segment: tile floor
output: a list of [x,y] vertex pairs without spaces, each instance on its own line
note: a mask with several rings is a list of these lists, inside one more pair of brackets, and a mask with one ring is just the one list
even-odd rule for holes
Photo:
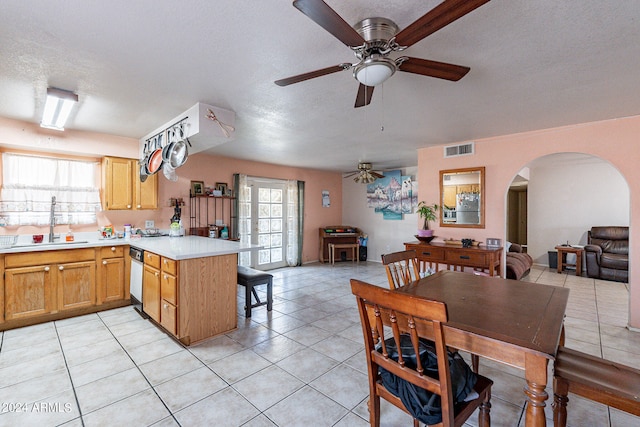
[[[349,279],[353,277],[387,287],[384,269],[379,263],[367,262],[358,264],[340,263],[333,267],[319,263],[274,271],[274,310],[268,315],[265,307],[256,308],[250,321],[239,315],[238,330],[188,348],[182,347],[128,307],[4,332],[0,334],[0,426],[178,426],[368,426],[367,394],[368,390],[360,326],[354,298],[350,294]],[[575,277],[535,267],[526,280],[568,287],[571,291],[566,323],[567,346],[640,368],[640,334],[625,330],[628,299],[626,284]],[[481,359],[481,372],[494,380],[491,415],[493,426],[523,426],[524,393],[522,371]],[[571,397],[568,422],[573,426],[621,426],[640,425],[640,419],[576,397]],[[410,416],[383,402],[383,426],[411,425]],[[243,314],[243,289],[239,289],[239,313]],[[548,424],[552,426],[550,408],[546,407]],[[476,425],[477,419],[473,416],[468,425]]]

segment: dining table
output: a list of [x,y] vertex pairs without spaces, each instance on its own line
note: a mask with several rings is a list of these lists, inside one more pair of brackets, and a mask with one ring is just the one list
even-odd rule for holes
[[527,401],[525,426],[546,427],[545,407],[548,394],[545,390],[548,380],[548,363],[554,360],[558,346],[563,338],[563,322],[570,289],[549,285],[443,270],[418,280],[395,291],[426,299],[446,302],[449,320],[444,326],[446,345],[488,359],[524,370],[526,383],[524,393]]

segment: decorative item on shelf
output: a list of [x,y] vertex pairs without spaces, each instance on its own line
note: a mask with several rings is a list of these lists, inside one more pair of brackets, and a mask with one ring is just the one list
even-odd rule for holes
[[[481,242],[473,240],[474,239],[464,239],[460,240],[456,239],[444,239],[443,241],[445,244],[454,246],[470,247],[480,246]],[[467,246],[463,243],[466,241],[470,241]]]
[[430,236],[425,236],[415,235],[416,239],[418,239],[420,242],[429,243],[437,236],[432,235]]
[[202,181],[191,181],[191,194],[194,195],[204,195],[204,182]]
[[473,243],[473,240],[471,239],[465,238],[467,239],[462,239],[461,242],[463,247],[471,247]]
[[226,196],[227,190],[228,188],[227,183],[221,183],[217,182],[214,189],[220,192],[220,196]]
[[423,201],[418,203],[418,207],[416,211],[420,217],[424,219],[423,228],[418,230],[418,236],[423,237],[429,237],[433,236],[433,230],[429,230],[429,221],[437,221],[436,213],[439,207],[437,204],[428,205]]

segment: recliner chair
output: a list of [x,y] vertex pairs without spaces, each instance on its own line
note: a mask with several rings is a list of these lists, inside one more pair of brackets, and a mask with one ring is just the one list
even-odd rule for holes
[[597,227],[592,227],[588,234],[588,243],[585,247],[587,273],[588,277],[621,282],[628,282],[628,259],[629,237],[629,227],[623,226],[599,226]]

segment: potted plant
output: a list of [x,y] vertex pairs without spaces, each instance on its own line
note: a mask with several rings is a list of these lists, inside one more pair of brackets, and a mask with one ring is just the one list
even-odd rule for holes
[[424,219],[423,228],[418,230],[418,236],[423,237],[429,237],[433,236],[433,230],[429,230],[429,221],[437,221],[436,212],[439,207],[437,204],[428,205],[422,200],[418,205],[417,212],[420,217]]

